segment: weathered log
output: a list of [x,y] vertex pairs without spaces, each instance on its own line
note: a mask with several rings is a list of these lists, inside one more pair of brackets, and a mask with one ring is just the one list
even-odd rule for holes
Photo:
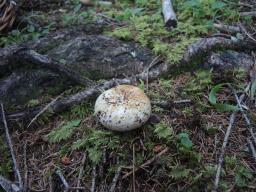
[[[120,79],[113,79],[84,90],[70,96],[68,96],[58,101],[52,105],[51,110],[52,112],[57,113],[62,111],[74,105],[85,101],[90,98],[94,97],[102,91],[102,90],[107,89],[119,84],[135,84],[137,79],[146,80],[152,80],[157,78],[161,75],[168,73],[176,65],[185,65],[191,62],[195,57],[206,55],[212,51],[219,49],[238,49],[245,48],[252,50],[256,50],[256,44],[253,42],[233,40],[220,37],[214,37],[210,38],[202,39],[188,47],[181,62],[176,64],[163,63],[153,67],[148,72],[143,72],[134,76],[128,78]],[[8,114],[8,120],[11,121],[23,120],[36,114],[44,107],[42,106],[40,107],[34,108]]]

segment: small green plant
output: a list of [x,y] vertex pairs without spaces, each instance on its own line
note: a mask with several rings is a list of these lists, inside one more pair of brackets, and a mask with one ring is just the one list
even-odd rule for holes
[[249,181],[253,179],[253,174],[250,170],[243,166],[241,166],[237,167],[237,168],[235,176],[235,182],[238,187],[244,187],[248,186],[249,182]]
[[186,167],[179,165],[175,165],[177,166],[173,167],[169,175],[169,176],[175,180],[179,180],[186,179],[189,177],[190,171],[191,170],[184,168]]
[[174,137],[174,133],[172,128],[167,124],[163,121],[161,121],[161,122],[155,125],[154,128],[154,133],[156,134],[159,139],[163,139],[167,141],[171,141]]
[[87,134],[87,137],[80,139],[73,143],[72,148],[76,150],[84,148],[86,149],[89,155],[89,157],[92,162],[92,163],[97,164],[100,162],[102,154],[102,147],[107,147],[105,148],[113,150],[118,148],[120,140],[118,136],[113,134],[112,132],[108,131],[96,130],[94,130]]
[[188,133],[184,132],[183,132],[179,134],[178,135],[179,143],[179,147],[184,148],[189,150],[192,149],[193,144],[189,137]]
[[194,77],[192,77],[190,81],[189,80],[185,87],[185,91],[189,93],[193,93],[193,95],[202,95],[204,90],[210,85],[211,85],[212,81],[212,70],[200,70],[196,72]]
[[223,83],[221,84],[215,85],[210,92],[209,97],[209,101],[217,110],[222,111],[236,111],[240,109],[237,106],[225,103],[217,103],[217,98],[216,93],[220,91],[221,88],[225,85],[230,85],[227,83]]
[[93,19],[93,16],[95,12],[93,9],[87,10],[89,11],[84,11],[80,12],[81,6],[82,6],[81,3],[76,3],[74,7],[72,12],[66,13],[63,15],[62,20],[62,25],[65,26],[75,25],[84,24]]
[[55,143],[57,143],[61,141],[69,139],[72,135],[74,131],[74,127],[78,127],[81,121],[82,120],[71,120],[73,121],[65,122],[67,123],[61,125],[57,128],[51,131],[47,136],[50,142]]
[[45,36],[45,35],[49,34],[50,29],[53,24],[49,24],[49,25],[39,29],[37,29],[32,25],[30,25],[20,30],[18,29],[13,30],[9,32],[7,36],[0,36],[0,47],[2,47],[15,43],[19,43],[30,40],[36,41],[37,40],[41,37]]

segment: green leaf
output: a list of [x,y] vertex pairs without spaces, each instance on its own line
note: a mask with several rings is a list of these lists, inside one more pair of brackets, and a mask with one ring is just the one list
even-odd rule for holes
[[226,83],[221,83],[223,84],[219,84],[215,86],[214,86],[210,92],[209,97],[209,101],[217,110],[222,111],[236,111],[240,109],[237,106],[223,103],[217,103],[217,99],[216,94],[224,85],[229,85]]
[[191,149],[193,145],[192,141],[190,139],[188,134],[184,132],[182,134],[181,132],[178,136],[178,137],[180,140],[180,144],[184,147],[188,149]]
[[74,13],[76,13],[80,10],[82,5],[81,4],[80,2],[79,4],[75,6],[74,11]]

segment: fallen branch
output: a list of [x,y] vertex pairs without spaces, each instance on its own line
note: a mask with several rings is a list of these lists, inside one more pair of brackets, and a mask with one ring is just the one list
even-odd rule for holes
[[5,133],[7,141],[7,144],[9,148],[11,155],[13,164],[13,168],[15,173],[16,178],[18,179],[19,187],[21,189],[23,188],[23,184],[22,179],[17,163],[15,156],[15,155],[14,151],[13,146],[9,132],[9,131],[5,115],[3,104],[1,102],[1,109],[2,117],[5,129]]
[[177,26],[177,20],[176,15],[173,8],[172,1],[173,0],[162,0],[162,11],[164,19],[165,27],[169,29],[176,28]]
[[122,178],[123,179],[124,179],[130,176],[131,175],[135,172],[136,172],[141,168],[143,168],[151,164],[157,159],[161,156],[168,152],[169,148],[168,147],[166,148],[160,152],[155,156],[144,163],[138,167],[135,168],[135,170],[133,170],[125,174]]

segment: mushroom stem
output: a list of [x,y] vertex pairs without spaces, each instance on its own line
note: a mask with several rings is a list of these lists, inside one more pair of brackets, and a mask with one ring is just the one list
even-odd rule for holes
[[176,15],[173,8],[172,1],[170,0],[162,0],[162,11],[164,19],[165,25],[168,29],[176,28],[177,26],[177,20]]

